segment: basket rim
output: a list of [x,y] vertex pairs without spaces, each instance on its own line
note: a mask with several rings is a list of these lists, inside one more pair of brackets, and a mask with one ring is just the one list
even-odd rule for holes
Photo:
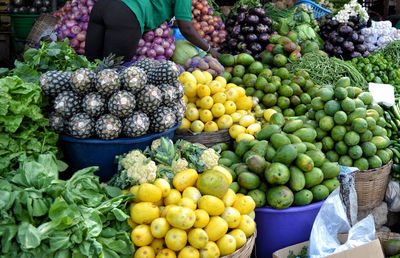
[[389,165],[390,167],[393,163],[393,159],[392,159],[389,161],[390,162],[378,168],[371,169],[367,170],[358,170],[354,171],[354,174],[365,173],[374,172],[378,170],[381,170],[388,167]]
[[[248,247],[248,245],[253,245],[252,249],[253,247],[254,249],[255,239],[257,236],[257,228],[255,228],[255,230],[253,234],[249,237],[244,245],[240,248],[234,252],[228,255],[224,256],[220,256],[221,258],[228,257],[233,257],[241,254],[241,253],[244,249]],[[242,257],[240,256],[239,256],[237,257]]]

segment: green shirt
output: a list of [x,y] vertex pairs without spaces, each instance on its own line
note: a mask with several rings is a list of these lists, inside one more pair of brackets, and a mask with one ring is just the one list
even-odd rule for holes
[[192,4],[192,0],[120,0],[123,2],[133,11],[137,18],[140,24],[142,34],[147,31],[152,30],[159,26],[163,22],[171,19],[175,16],[176,20],[191,21],[192,15],[191,10]]

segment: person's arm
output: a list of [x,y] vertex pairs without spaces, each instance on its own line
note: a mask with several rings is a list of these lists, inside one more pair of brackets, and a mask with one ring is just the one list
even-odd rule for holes
[[185,38],[190,42],[201,49],[205,51],[210,53],[213,57],[218,58],[219,58],[220,54],[219,52],[212,48],[211,47],[208,43],[204,41],[194,27],[191,22],[182,20],[177,20],[177,23],[180,31]]

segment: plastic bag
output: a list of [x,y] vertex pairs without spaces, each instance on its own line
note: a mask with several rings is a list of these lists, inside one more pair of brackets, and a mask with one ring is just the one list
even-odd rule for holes
[[[309,248],[309,256],[312,258],[322,257],[347,250],[369,242],[375,239],[375,229],[374,220],[372,215],[367,216],[366,218],[357,223],[352,228],[347,217],[346,210],[340,195],[340,190],[338,187],[326,200],[322,206],[315,220],[310,237]],[[348,237],[347,242],[342,245],[339,241],[337,235],[347,233],[348,233]]]
[[385,195],[385,200],[388,206],[389,211],[394,212],[400,212],[400,185],[399,181],[390,181],[387,188]]

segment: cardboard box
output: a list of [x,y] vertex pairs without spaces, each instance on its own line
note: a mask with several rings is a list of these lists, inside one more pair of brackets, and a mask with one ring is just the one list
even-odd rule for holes
[[[383,258],[385,257],[383,253],[381,245],[379,240],[375,238],[375,240],[360,246],[338,253],[327,256],[325,257],[334,258]],[[295,254],[299,254],[304,246],[308,246],[308,241],[301,243],[284,248],[277,251],[273,253],[273,258],[287,258],[291,250]],[[339,236],[339,241],[343,244],[346,240],[347,236],[345,237]]]

